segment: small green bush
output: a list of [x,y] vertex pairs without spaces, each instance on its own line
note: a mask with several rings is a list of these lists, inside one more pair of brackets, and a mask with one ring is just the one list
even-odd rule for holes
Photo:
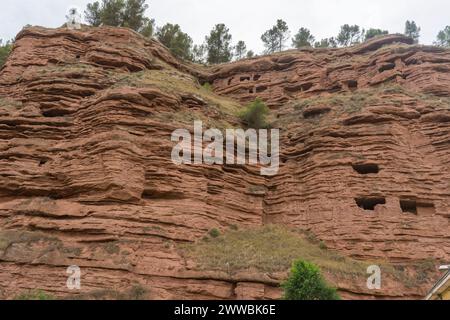
[[210,91],[208,92],[212,91],[212,86],[209,82],[205,82],[202,86],[204,90],[205,89],[206,91]]
[[218,238],[220,236],[220,232],[219,230],[214,228],[215,229],[211,229],[209,232],[209,235],[213,238]]
[[143,286],[139,285],[136,285],[131,288],[129,295],[130,300],[145,300],[146,294],[147,296],[147,291]]
[[248,105],[244,111],[240,115],[241,120],[249,127],[255,129],[260,129],[267,128],[268,125],[266,121],[266,118],[270,110],[263,101],[259,97],[255,101]]
[[319,246],[320,249],[323,250],[327,250],[328,248],[326,244],[322,241],[320,241]]
[[289,300],[341,300],[335,288],[329,287],[321,274],[320,269],[314,264],[304,261],[299,260],[294,262],[289,277],[282,285],[284,292],[284,299]]

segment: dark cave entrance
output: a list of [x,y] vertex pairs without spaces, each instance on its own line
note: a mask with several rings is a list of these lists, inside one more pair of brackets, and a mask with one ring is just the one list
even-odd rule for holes
[[376,206],[378,205],[382,205],[386,204],[386,199],[381,197],[372,197],[368,198],[365,197],[361,198],[356,198],[355,201],[359,208],[369,211],[374,211]]
[[416,215],[418,214],[417,207],[417,202],[413,200],[400,200],[400,205],[403,213],[411,213]]
[[362,175],[373,174],[378,174],[380,170],[378,165],[376,164],[354,164],[356,165],[352,165],[353,169],[357,172]]

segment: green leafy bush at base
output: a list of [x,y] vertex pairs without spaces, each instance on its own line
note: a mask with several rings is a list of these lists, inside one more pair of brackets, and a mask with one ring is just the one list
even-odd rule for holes
[[240,115],[241,120],[248,125],[249,128],[258,129],[267,128],[268,125],[266,121],[266,118],[269,112],[269,108],[266,105],[262,100],[258,98],[253,102],[246,107],[246,108]]
[[313,264],[300,260],[294,262],[289,277],[282,285],[284,292],[284,299],[289,300],[341,300],[335,288],[328,286],[321,273],[319,268]]

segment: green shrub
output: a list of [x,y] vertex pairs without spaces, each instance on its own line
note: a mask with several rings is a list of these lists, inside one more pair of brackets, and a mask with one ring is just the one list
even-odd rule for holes
[[339,300],[340,298],[335,288],[329,287],[321,274],[320,269],[314,264],[304,261],[299,260],[294,262],[289,277],[282,285],[284,292],[284,299],[289,300]]
[[243,122],[249,127],[254,129],[258,129],[267,128],[268,125],[266,121],[266,118],[269,112],[269,108],[266,105],[261,99],[257,98],[256,100],[247,106],[245,110],[241,113],[240,117]]
[[139,285],[136,285],[132,287],[129,293],[129,296],[130,300],[145,300],[146,294],[147,296],[147,291],[143,286]]
[[320,249],[323,250],[327,250],[328,248],[326,244],[322,241],[320,241],[319,246]]
[[220,232],[219,230],[214,228],[215,229],[213,229],[209,231],[209,235],[213,238],[218,238],[220,236]]
[[204,90],[205,89],[207,91],[211,92],[212,90],[212,86],[209,82],[205,82],[202,86]]

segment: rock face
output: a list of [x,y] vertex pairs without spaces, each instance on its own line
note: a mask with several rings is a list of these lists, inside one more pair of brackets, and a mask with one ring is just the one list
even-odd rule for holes
[[[40,289],[61,298],[236,299],[272,299],[280,297],[279,285],[287,272],[266,273],[255,270],[206,270],[182,252],[183,245],[194,245],[215,228],[219,230],[257,228],[272,224],[308,231],[332,250],[359,261],[385,261],[422,280],[419,288],[387,275],[383,289],[372,291],[366,288],[366,278],[354,279],[330,273],[326,277],[337,286],[344,298],[422,298],[438,274],[422,271],[423,261],[431,261],[434,267],[450,258],[449,194],[450,110],[450,50],[412,45],[402,36],[387,36],[350,49],[293,51],[207,68],[178,61],[157,41],[148,41],[128,29],[102,28],[77,30],[30,28],[19,33],[12,53],[0,74],[0,298],[12,298],[30,289]],[[194,119],[200,119],[209,127],[223,128],[240,126],[238,115],[243,105],[259,96],[272,108],[273,126],[281,128],[281,166],[278,176],[264,178],[255,166],[206,165],[178,166],[171,162],[171,133],[178,128],[192,129]],[[71,291],[66,287],[67,267],[72,265],[81,267],[82,290]],[[214,93],[200,85],[210,82]]]

